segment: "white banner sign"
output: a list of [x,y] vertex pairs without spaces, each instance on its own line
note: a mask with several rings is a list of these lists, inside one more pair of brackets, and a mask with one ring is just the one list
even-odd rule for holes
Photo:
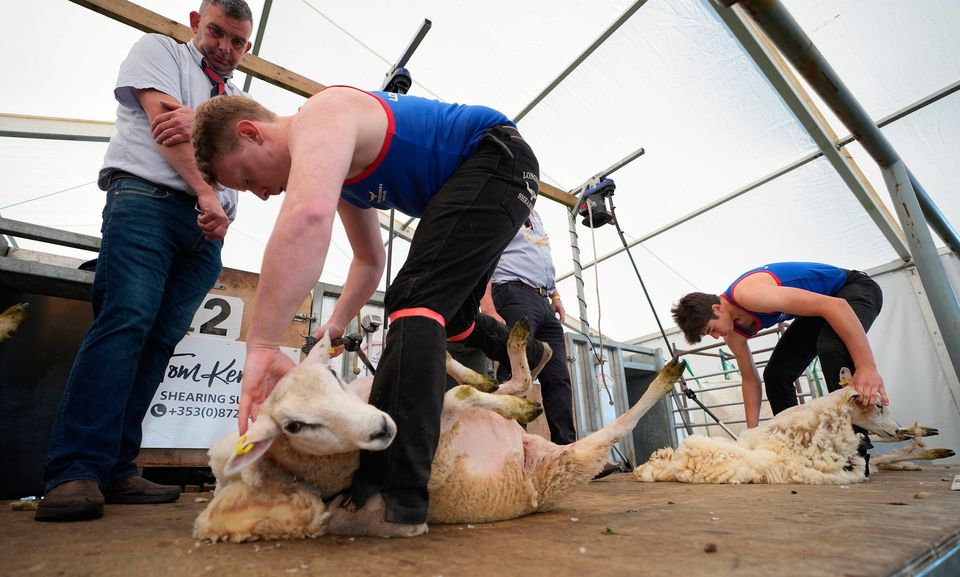
[[[202,336],[187,336],[178,344],[143,422],[142,448],[208,448],[212,443],[237,429],[238,410],[246,343]],[[299,363],[299,349],[282,347],[280,351]]]

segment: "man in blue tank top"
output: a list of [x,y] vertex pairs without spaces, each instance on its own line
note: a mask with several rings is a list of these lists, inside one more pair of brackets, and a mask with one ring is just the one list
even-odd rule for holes
[[[308,100],[295,116],[278,116],[249,99],[225,97],[197,110],[192,133],[198,167],[210,182],[251,191],[261,199],[287,192],[264,255],[256,304],[247,335],[247,350],[239,415],[240,433],[292,362],[279,352],[278,343],[296,310],[320,276],[329,247],[335,213],[340,217],[354,253],[342,295],[329,320],[315,332],[337,338],[379,286],[386,260],[376,208],[394,208],[421,219],[405,263],[385,294],[385,309],[391,322],[373,384],[371,403],[391,415],[397,424],[397,435],[388,450],[362,453],[349,498],[334,501],[328,532],[348,535],[413,536],[425,533],[430,470],[438,439],[445,380],[446,341],[458,341],[508,362],[505,346],[507,329],[497,323],[476,323],[480,300],[500,256],[534,206],[539,188],[538,161],[509,119],[488,107],[447,104],[412,96],[363,91],[349,87],[329,87]],[[532,339],[527,349],[531,367],[542,366],[550,357],[550,349]]]
[[[735,280],[722,295],[691,293],[684,296],[672,310],[674,320],[690,344],[695,344],[705,335],[724,339],[736,358],[742,377],[742,387],[747,426],[752,428],[758,425],[761,400],[760,377],[747,341],[759,331],[784,321],[794,319],[777,344],[765,368],[763,378],[772,412],[776,414],[798,403],[793,383],[815,357],[819,357],[828,389],[838,390],[840,369],[845,366],[854,371],[852,386],[860,393],[863,404],[874,403],[878,393],[885,405],[889,403],[866,334],[882,307],[882,294],[878,285],[864,273],[819,263],[801,262],[771,263],[748,271]],[[867,439],[862,450],[870,447]]]

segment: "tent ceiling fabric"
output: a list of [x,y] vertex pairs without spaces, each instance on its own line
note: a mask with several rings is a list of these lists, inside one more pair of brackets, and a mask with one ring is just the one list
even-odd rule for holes
[[[810,138],[706,0],[650,0],[521,120],[520,128],[537,153],[545,181],[568,191],[642,146],[647,153],[614,174],[618,186],[614,201],[628,240],[644,236],[817,150]],[[399,57],[425,17],[434,25],[408,64],[415,81],[411,94],[492,106],[515,116],[631,5],[629,1],[431,2],[287,0],[273,3],[260,56],[321,83],[379,88],[388,67]],[[720,292],[740,270],[775,259],[822,260],[854,268],[878,267],[897,256],[828,163],[822,157],[631,249],[663,322],[667,322],[670,304],[689,290]],[[960,57],[955,32],[960,26],[960,4],[952,0],[900,1],[833,1],[791,0],[784,3],[873,118],[881,118],[960,79]],[[39,41],[35,25],[9,26],[3,40],[6,70],[0,113],[111,121],[116,104],[111,95],[117,68],[140,32],[64,0],[38,0],[6,6],[9,23],[31,23],[39,13],[45,18]],[[100,143],[0,138],[0,216],[97,235],[103,194],[93,185],[106,146]],[[960,96],[953,94],[883,129],[950,223],[960,223]],[[595,326],[601,303],[603,332],[623,341],[657,330],[626,255],[621,254],[600,264],[600,303],[596,302],[592,268],[584,278],[591,326]],[[279,205],[245,196],[223,253],[226,266],[256,271]],[[538,205],[550,234],[558,273],[571,271],[567,214],[562,206],[544,199]],[[593,230],[577,225],[584,264],[595,255],[605,255],[621,246],[613,226]],[[293,113],[304,99],[254,79],[250,94],[280,113]],[[350,257],[350,247],[339,229],[321,280],[342,284]],[[200,0],[141,0],[143,7],[183,23]],[[847,147],[885,203],[891,203],[878,169],[857,144]],[[571,313],[576,311],[573,280],[560,283]],[[842,137],[848,133],[814,96],[833,129]],[[70,250],[21,241],[21,246],[73,255]],[[263,1],[249,1],[258,25]],[[407,250],[399,241],[394,272]]]

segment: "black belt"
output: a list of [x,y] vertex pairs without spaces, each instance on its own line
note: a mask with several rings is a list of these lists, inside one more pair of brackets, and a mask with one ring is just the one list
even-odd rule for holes
[[497,125],[488,129],[488,133],[497,138],[507,138],[515,140],[524,140],[520,133],[515,127],[504,125]]
[[523,282],[519,281],[508,281],[505,283],[501,283],[504,284],[518,286],[534,292],[545,298],[550,296],[550,292],[547,288],[543,287],[533,287]]
[[191,200],[191,202],[196,201],[196,197],[193,195],[181,190],[175,189],[162,185],[156,183],[128,172],[120,170],[116,170],[111,173],[107,183],[109,184],[118,179],[127,178],[139,180],[147,183],[153,186],[175,195],[184,197]]
[[870,279],[869,275],[861,271],[855,270],[846,270],[846,284],[854,282],[865,279]]
[[516,139],[523,140],[522,136],[516,128],[511,126],[502,125],[498,127],[498,128],[505,132],[510,138]]

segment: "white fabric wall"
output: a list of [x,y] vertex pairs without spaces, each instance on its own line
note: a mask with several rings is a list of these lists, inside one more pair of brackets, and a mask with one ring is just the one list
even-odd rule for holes
[[[905,426],[917,421],[940,429],[940,435],[931,439],[927,445],[960,450],[960,411],[950,389],[950,380],[957,384],[947,357],[942,365],[931,334],[937,326],[927,326],[918,297],[909,277],[917,274],[914,268],[878,275],[874,277],[884,292],[883,310],[868,335],[872,347],[891,400],[891,408],[901,424]],[[954,255],[944,255],[942,259],[955,290],[960,284],[960,260]]]

